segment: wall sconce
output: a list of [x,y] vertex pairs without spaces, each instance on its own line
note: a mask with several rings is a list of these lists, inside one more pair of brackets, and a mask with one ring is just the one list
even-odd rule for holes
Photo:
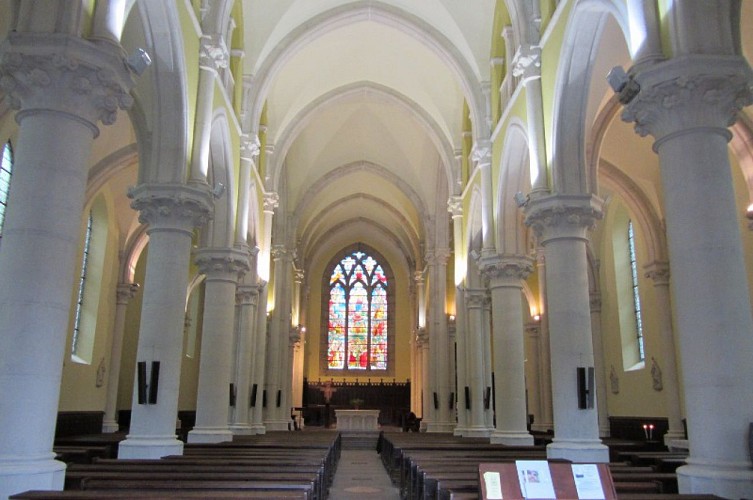
[[751,203],[747,208],[745,214],[745,215],[748,220],[748,228],[753,231],[753,203]]
[[536,322],[540,322],[541,318],[542,317],[538,314],[534,314],[532,317],[533,321]]

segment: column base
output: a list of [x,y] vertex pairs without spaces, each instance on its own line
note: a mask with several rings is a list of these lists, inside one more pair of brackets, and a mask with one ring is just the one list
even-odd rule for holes
[[118,458],[125,459],[137,458],[140,459],[155,459],[170,455],[183,455],[183,442],[178,440],[175,436],[132,436],[128,435],[125,440],[119,443],[118,454]]
[[489,438],[492,434],[493,430],[489,428],[481,426],[469,426],[462,435],[464,437],[474,437]]
[[490,444],[500,444],[516,446],[532,446],[534,443],[534,439],[532,435],[526,432],[502,431],[494,431],[490,437]]
[[602,444],[600,440],[559,440],[555,437],[553,442],[547,446],[547,458],[552,459],[559,458],[569,460],[576,463],[609,463],[609,451],[608,447]]
[[676,470],[679,492],[683,494],[698,493],[713,494],[725,498],[748,498],[753,490],[753,473],[750,462],[734,463],[714,463],[688,459],[688,464],[680,467]]
[[600,425],[599,428],[599,435],[601,438],[605,438],[610,437],[611,433],[611,430],[608,424],[606,425]]
[[535,423],[531,425],[531,430],[539,432],[548,432],[552,430],[553,430],[553,423],[549,422],[550,423],[543,422],[541,423]]
[[113,420],[111,421],[107,421],[103,421],[102,429],[102,433],[114,433],[119,431],[119,423]]
[[247,424],[233,424],[229,425],[230,432],[234,435],[251,435],[255,434],[251,428],[251,426]]
[[454,430],[453,431],[453,435],[459,437],[464,436],[466,432],[467,434],[468,428],[466,427],[456,426]]
[[250,428],[253,434],[260,435],[266,434],[266,427],[262,424],[252,424],[251,423]]
[[276,421],[265,421],[265,426],[267,430],[272,431],[289,431],[289,422],[286,420],[278,420]]
[[670,442],[680,440],[685,440],[685,436],[683,431],[678,431],[668,430],[663,437],[663,441],[666,447],[670,447]]
[[187,435],[187,443],[216,443],[232,441],[233,433],[227,428],[194,427]]
[[29,490],[63,490],[66,464],[54,459],[55,453],[50,453],[37,457],[24,457],[4,456],[0,457],[0,498],[7,498],[11,495],[20,493]]
[[446,423],[438,422],[432,422],[427,425],[426,432],[429,433],[453,433],[455,427],[455,423],[444,422]]

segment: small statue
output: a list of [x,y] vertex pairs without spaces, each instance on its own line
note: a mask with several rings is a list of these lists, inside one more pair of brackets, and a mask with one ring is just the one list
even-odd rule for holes
[[651,357],[652,363],[651,372],[653,389],[656,391],[661,391],[663,388],[662,375],[662,371],[654,357]]
[[96,376],[96,387],[98,388],[104,386],[104,381],[106,370],[104,356],[100,362],[97,369]]
[[613,365],[612,364],[610,374],[611,392],[614,394],[618,394],[620,389],[619,388],[619,379],[615,369]]

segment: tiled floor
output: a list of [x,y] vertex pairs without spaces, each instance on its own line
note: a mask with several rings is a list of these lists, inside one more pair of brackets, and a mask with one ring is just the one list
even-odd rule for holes
[[329,500],[367,500],[371,499],[388,500],[399,500],[400,496],[398,488],[393,486],[377,452],[373,450],[351,450],[343,449],[341,455],[329,496]]

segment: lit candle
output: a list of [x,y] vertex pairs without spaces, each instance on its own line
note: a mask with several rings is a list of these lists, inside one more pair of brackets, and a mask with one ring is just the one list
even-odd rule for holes
[[643,427],[645,438],[648,439],[648,426],[647,424],[643,424]]

